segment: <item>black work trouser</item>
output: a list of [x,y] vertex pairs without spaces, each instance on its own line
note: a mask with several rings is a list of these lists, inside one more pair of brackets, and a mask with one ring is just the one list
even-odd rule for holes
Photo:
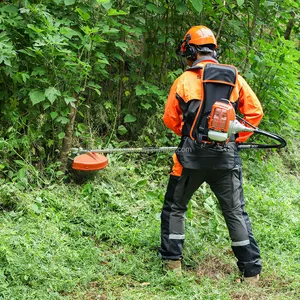
[[161,245],[160,252],[163,259],[169,259],[173,260],[182,258],[182,249],[184,241],[184,225],[185,215],[188,207],[188,203],[193,194],[204,181],[207,182],[219,201],[223,215],[225,219],[232,242],[232,249],[238,261],[237,264],[240,271],[247,277],[253,276],[261,272],[261,265],[259,248],[253,236],[250,221],[248,215],[244,209],[244,201],[242,185],[242,174],[240,165],[230,170],[200,169],[202,170],[184,169],[180,177],[170,175],[168,186],[161,215]]

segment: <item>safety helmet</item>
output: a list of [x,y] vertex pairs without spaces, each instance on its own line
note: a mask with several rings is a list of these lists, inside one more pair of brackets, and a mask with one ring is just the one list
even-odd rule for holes
[[212,31],[208,27],[199,25],[201,26],[195,26],[191,27],[185,35],[178,48],[177,53],[182,56],[184,56],[189,59],[195,60],[198,52],[202,52],[213,53],[217,46],[217,42],[215,37]]

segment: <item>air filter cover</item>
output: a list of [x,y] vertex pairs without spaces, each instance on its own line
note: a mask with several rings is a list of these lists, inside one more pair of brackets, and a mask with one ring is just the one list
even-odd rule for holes
[[72,168],[73,170],[90,171],[95,171],[103,169],[108,165],[108,159],[104,156],[94,152],[89,152],[75,157],[73,161]]

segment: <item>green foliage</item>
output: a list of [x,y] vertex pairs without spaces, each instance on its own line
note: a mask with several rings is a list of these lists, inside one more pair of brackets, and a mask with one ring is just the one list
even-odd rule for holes
[[4,32],[3,31],[0,35],[0,49],[1,53],[0,60],[0,64],[4,63],[5,65],[10,66],[11,66],[11,61],[16,55],[16,51],[15,53],[14,48],[6,33]]
[[[92,1],[92,13],[88,12],[84,1],[74,10],[72,6],[76,1],[67,1],[63,4],[59,1],[55,3],[33,4],[24,1],[19,7],[12,5],[2,5],[1,10],[3,14],[1,22],[1,29],[5,30],[1,37],[1,47],[3,51],[1,59],[5,65],[1,73],[2,78],[1,83],[4,88],[1,93],[1,121],[4,126],[3,137],[11,143],[13,138],[6,129],[15,119],[23,121],[15,123],[14,129],[17,134],[28,136],[27,132],[34,131],[40,138],[36,140],[29,139],[29,152],[34,147],[39,149],[39,160],[53,159],[56,151],[58,151],[63,137],[66,124],[70,121],[68,116],[72,105],[84,121],[87,103],[92,96],[96,102],[101,94],[99,84],[95,82],[100,76],[106,77],[107,73],[104,69],[108,61],[103,53],[105,41],[104,36],[111,34],[107,25],[108,20],[98,21],[102,14],[105,20],[106,9]],[[110,8],[107,16],[114,16],[126,14],[121,11],[117,11]],[[19,154],[28,159],[28,154],[21,145]],[[82,125],[79,132],[84,137],[85,129]],[[17,53],[17,57],[11,65],[12,59]],[[36,163],[34,159],[29,163]],[[23,39],[20,44],[20,35]]]
[[282,38],[278,38],[272,43],[261,40],[257,41],[257,46],[260,51],[251,51],[249,59],[252,63],[251,70],[246,74],[253,83],[252,85],[258,96],[261,100],[264,107],[265,116],[264,121],[266,128],[280,130],[284,127],[292,134],[298,129],[299,130],[298,124],[299,102],[299,76],[300,66],[298,62],[300,58],[300,52],[296,50],[294,42],[285,40]]

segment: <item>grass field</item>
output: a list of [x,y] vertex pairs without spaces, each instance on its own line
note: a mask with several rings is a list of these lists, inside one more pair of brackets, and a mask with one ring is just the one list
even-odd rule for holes
[[263,272],[259,284],[253,287],[234,282],[238,275],[235,259],[230,248],[230,240],[216,200],[205,184],[198,190],[191,201],[186,220],[186,239],[184,251],[183,276],[177,277],[171,273],[163,274],[158,253],[160,234],[160,213],[167,182],[171,159],[169,154],[155,154],[142,157],[135,155],[110,155],[110,166],[100,172],[94,180],[81,185],[72,183],[49,185],[41,189],[22,190],[14,183],[3,184],[0,189],[2,211],[0,215],[0,299],[223,299],[300,299],[300,242],[299,205],[300,191],[298,178],[274,151],[267,156],[244,154],[244,186],[247,210],[251,219],[254,233],[261,249],[263,264]]

